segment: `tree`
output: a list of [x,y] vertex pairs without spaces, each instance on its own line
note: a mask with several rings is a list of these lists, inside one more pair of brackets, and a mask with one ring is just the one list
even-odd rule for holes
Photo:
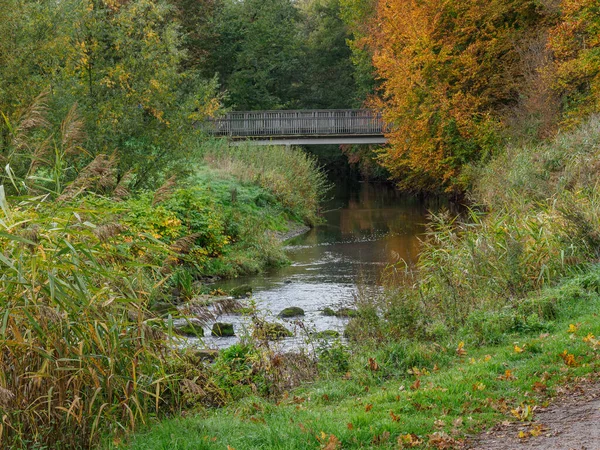
[[376,16],[371,26],[373,37],[371,44],[374,55],[373,62],[382,81],[380,101],[375,102],[392,128],[389,134],[390,145],[381,153],[380,160],[401,187],[433,191],[442,189],[450,192],[462,190],[461,169],[470,162],[481,160],[491,153],[498,142],[498,129],[501,125],[501,112],[518,101],[518,85],[522,78],[521,61],[515,45],[525,32],[536,28],[541,22],[535,1],[499,0],[479,0],[471,2],[452,0],[378,0]]
[[237,109],[277,109],[293,107],[296,103],[293,93],[299,81],[300,75],[303,69],[300,62],[301,50],[301,42],[298,30],[300,15],[292,0],[227,0],[218,8],[215,18],[217,42],[208,61],[209,66],[219,75],[219,80],[228,93],[228,105]]
[[302,68],[300,83],[295,93],[298,99],[299,105],[304,108],[331,109],[359,106],[363,99],[357,101],[356,95],[357,87],[355,79],[355,69],[351,60],[351,51],[347,44],[347,40],[350,36],[345,25],[340,16],[340,0],[308,0],[299,5],[302,16],[302,33],[303,39]]
[[560,22],[550,30],[549,44],[555,56],[554,87],[561,97],[565,124],[570,126],[579,123],[581,119],[593,113],[600,111],[600,6],[598,2],[593,0],[562,0],[561,5],[561,13]]

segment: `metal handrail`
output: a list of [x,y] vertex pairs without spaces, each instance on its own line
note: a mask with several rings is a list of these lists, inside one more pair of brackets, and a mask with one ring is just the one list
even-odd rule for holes
[[202,129],[208,134],[216,136],[247,137],[315,136],[356,135],[368,136],[373,135],[383,135],[386,127],[380,113],[366,109],[359,109],[349,110],[338,109],[334,110],[290,110],[229,112],[225,117],[207,121],[202,124]]

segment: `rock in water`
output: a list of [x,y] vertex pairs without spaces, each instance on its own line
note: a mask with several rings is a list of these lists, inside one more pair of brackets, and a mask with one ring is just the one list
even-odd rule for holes
[[293,333],[287,329],[284,325],[277,323],[262,322],[257,324],[253,332],[253,337],[264,340],[278,340],[287,337],[293,336]]
[[302,308],[296,307],[288,307],[283,310],[279,313],[278,317],[283,318],[289,318],[293,317],[304,316],[305,314],[304,310]]
[[327,307],[322,310],[322,315],[327,316],[334,316],[336,315],[335,311],[331,308],[329,307]]
[[188,318],[186,319],[177,319],[173,321],[173,329],[176,333],[184,336],[195,337],[204,337],[204,331],[202,326],[202,322],[198,319],[192,318]]
[[233,324],[227,323],[220,323],[218,322],[213,325],[211,334],[214,336],[221,337],[226,337],[235,336],[235,334]]
[[341,308],[334,314],[338,317],[355,317],[359,314],[358,313],[355,309],[347,308]]
[[323,339],[336,338],[340,337],[340,333],[338,331],[334,330],[325,330],[323,331],[315,332],[311,334],[311,338],[312,337],[316,339]]

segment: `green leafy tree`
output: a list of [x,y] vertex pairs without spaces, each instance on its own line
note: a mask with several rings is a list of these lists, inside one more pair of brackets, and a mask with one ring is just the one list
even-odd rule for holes
[[295,106],[294,90],[299,82],[301,70],[301,41],[298,29],[300,15],[292,0],[246,0],[242,1],[226,0],[219,9],[216,15],[217,44],[209,61],[228,93],[228,104],[237,109],[279,109]]
[[340,17],[340,0],[310,0],[300,4],[302,15],[303,47],[301,81],[296,93],[300,106],[304,108],[319,108],[323,109],[338,108],[349,108],[357,104],[355,74],[355,69],[351,60],[351,51],[347,44],[349,35],[345,24]]

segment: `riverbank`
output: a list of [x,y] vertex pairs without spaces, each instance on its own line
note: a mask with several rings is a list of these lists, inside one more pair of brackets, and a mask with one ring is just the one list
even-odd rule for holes
[[[323,178],[313,160],[297,149],[265,148],[270,164],[294,163],[293,179],[284,173],[275,178],[257,156],[251,170],[261,180],[243,179],[206,160],[189,161],[189,176],[169,179],[155,191],[130,192],[125,179],[117,179],[116,160],[101,154],[80,172],[73,182],[52,195],[8,197],[0,185],[0,302],[4,319],[0,334],[0,445],[16,449],[49,446],[56,448],[86,448],[96,446],[100,434],[132,430],[152,416],[162,417],[180,410],[188,403],[185,381],[187,368],[175,350],[164,351],[178,335],[173,326],[181,305],[204,291],[204,280],[257,272],[287,262],[281,243],[270,235],[288,232],[290,224],[312,223],[317,213],[310,207],[319,203],[303,186],[308,181],[317,182]],[[200,370],[199,375],[210,377],[215,374]],[[228,161],[234,165],[237,156],[230,154]],[[304,189],[301,203],[296,192]]]
[[[200,409],[198,416],[164,422],[138,435],[126,445],[132,448],[157,448],[168,442],[171,448],[330,448],[413,447],[458,448],[479,431],[503,420],[529,422],[536,413],[536,406],[546,403],[566,382],[594,376],[598,370],[597,312],[600,307],[600,270],[597,265],[600,206],[594,167],[600,159],[600,126],[594,118],[575,131],[559,135],[551,142],[508,149],[486,166],[478,169],[473,197],[482,205],[463,222],[441,213],[434,216],[416,270],[400,284],[391,282],[383,296],[359,295],[356,302],[357,312],[345,331],[349,344],[326,346],[318,353],[316,381],[290,391],[279,389],[269,400],[249,392],[225,409]],[[277,380],[283,369],[267,364],[262,373]],[[539,430],[532,426],[520,439],[535,439]],[[279,354],[268,351],[261,357],[267,361],[282,360]]]
[[[507,333],[500,345],[474,345],[466,333],[442,343],[430,342],[415,344],[405,340],[347,358],[346,366],[330,372],[318,381],[290,391],[274,403],[254,394],[219,410],[203,410],[184,418],[176,418],[157,424],[135,436],[127,445],[109,445],[110,448],[153,449],[167,446],[175,450],[234,448],[238,450],[262,448],[274,449],[341,448],[461,448],[468,445],[478,432],[503,421],[519,422],[523,427],[513,429],[512,441],[535,441],[539,436],[534,421],[538,410],[560,392],[563,385],[597,376],[600,348],[595,337],[600,335],[600,325],[595,317],[600,305],[600,268],[596,267],[589,274],[544,292],[542,296],[560,296],[570,307],[563,309],[553,322],[540,330]],[[329,359],[330,367],[344,355],[338,352],[336,360]]]

